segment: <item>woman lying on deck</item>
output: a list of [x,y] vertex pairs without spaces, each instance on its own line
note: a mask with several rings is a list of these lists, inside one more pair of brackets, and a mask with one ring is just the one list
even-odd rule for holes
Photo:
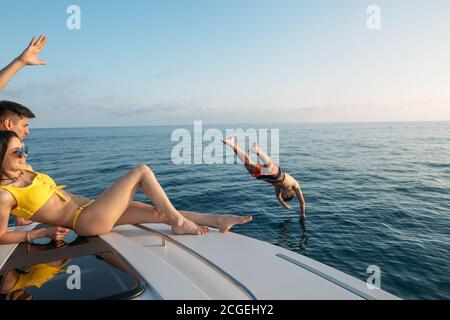
[[[187,234],[202,235],[208,232],[207,226],[218,228],[221,232],[226,232],[236,224],[243,224],[252,220],[251,216],[216,215],[204,214],[176,210],[161,187],[151,169],[146,165],[139,165],[125,175],[113,184],[94,201],[62,190],[63,186],[57,186],[50,176],[33,171],[27,163],[27,150],[15,133],[10,131],[2,131],[0,137],[0,244],[26,242],[36,238],[51,237],[61,237],[61,232],[55,232],[54,228],[35,230],[28,232],[9,232],[7,228],[10,213],[32,221],[71,229],[81,236],[93,236],[109,233],[116,225],[148,223],[164,223],[170,225],[174,234]],[[133,197],[139,186],[155,206],[133,201]]]

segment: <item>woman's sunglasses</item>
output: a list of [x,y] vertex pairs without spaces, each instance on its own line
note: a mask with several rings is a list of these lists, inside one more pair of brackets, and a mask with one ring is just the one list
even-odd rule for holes
[[26,155],[28,155],[28,150],[29,150],[28,146],[25,145],[25,146],[19,149],[16,149],[18,150],[13,152],[16,153],[17,153],[18,158],[21,159]]

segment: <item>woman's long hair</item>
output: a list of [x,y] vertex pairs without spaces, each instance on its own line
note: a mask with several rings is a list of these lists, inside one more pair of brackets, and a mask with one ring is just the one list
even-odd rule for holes
[[15,137],[19,138],[17,134],[15,132],[11,131],[0,131],[0,175],[3,171],[3,163],[6,152],[7,151],[10,140]]

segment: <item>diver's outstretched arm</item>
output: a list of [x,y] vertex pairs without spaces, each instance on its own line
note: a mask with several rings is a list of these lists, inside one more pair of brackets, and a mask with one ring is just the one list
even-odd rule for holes
[[283,199],[281,195],[281,189],[277,186],[273,187],[275,188],[275,193],[278,200],[283,206],[284,207],[288,210],[292,210],[292,207],[287,204]]
[[8,65],[0,71],[0,92],[5,88],[8,83],[15,75],[19,71],[24,67],[28,65],[45,65],[47,62],[39,60],[38,56],[45,45],[46,41],[46,37],[41,35],[36,42],[34,36],[28,47],[15,59]]
[[306,215],[306,205],[301,189],[299,184],[294,190],[299,201],[301,209],[300,211],[300,215],[301,217],[305,217]]

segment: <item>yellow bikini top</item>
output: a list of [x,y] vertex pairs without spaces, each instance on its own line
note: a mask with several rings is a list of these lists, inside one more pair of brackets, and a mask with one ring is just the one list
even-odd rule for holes
[[20,274],[16,284],[15,284],[14,288],[9,291],[12,292],[26,288],[34,286],[40,288],[45,284],[51,280],[60,273],[64,273],[67,271],[61,268],[71,260],[66,259],[62,261],[59,267],[53,266],[46,264],[42,264],[34,265],[28,268],[26,274]]
[[36,176],[33,181],[29,186],[20,188],[7,186],[0,186],[0,188],[9,191],[13,196],[17,202],[17,206],[12,212],[13,215],[29,220],[54,194],[58,195],[63,201],[69,201],[59,190],[66,186],[57,186],[54,180],[47,175],[30,170],[26,171],[36,174]]

